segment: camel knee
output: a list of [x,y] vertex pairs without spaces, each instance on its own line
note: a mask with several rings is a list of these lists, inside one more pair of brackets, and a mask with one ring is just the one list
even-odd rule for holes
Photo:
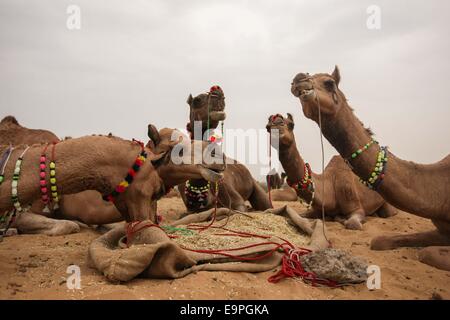
[[385,202],[381,208],[377,211],[377,215],[380,217],[385,218],[391,217],[397,215],[398,211],[396,208],[389,204],[390,203]]
[[436,246],[432,247],[428,247],[423,249],[419,251],[419,261],[426,264],[442,270],[450,271],[450,247],[446,246],[442,247],[443,246]]

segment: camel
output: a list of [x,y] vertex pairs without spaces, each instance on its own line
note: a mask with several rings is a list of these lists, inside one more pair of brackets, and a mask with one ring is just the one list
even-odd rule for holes
[[[88,225],[102,224],[108,221],[121,221],[122,217],[113,204],[103,201],[101,194],[93,190],[87,190],[80,193],[61,197],[60,205],[60,209],[50,212],[44,210],[45,204],[40,200],[34,201],[29,211],[24,212],[16,220],[13,226],[18,229],[21,233],[37,233],[51,235],[60,235],[78,232],[80,228],[78,223],[62,219],[68,219],[82,222]],[[59,142],[60,140],[55,134],[47,130],[31,129],[21,126],[15,117],[11,116],[6,116],[0,123],[0,145],[26,145]],[[71,139],[67,136],[64,140]]]
[[[310,209],[302,216],[310,218],[322,218],[322,204],[325,204],[325,215],[343,223],[347,229],[361,230],[367,216],[377,213],[380,217],[389,217],[396,214],[396,210],[375,192],[370,190],[358,182],[358,178],[351,170],[340,156],[334,156],[330,161],[322,174],[317,174],[312,171],[308,172],[309,164],[305,163],[297,148],[295,136],[293,130],[295,126],[293,116],[288,113],[286,118],[279,114],[270,116],[266,128],[268,132],[272,132],[272,146],[278,146],[279,159],[287,175],[287,182],[296,192],[303,201],[311,205]],[[323,182],[326,188],[323,189]]]
[[282,172],[281,176],[273,169],[266,177],[266,184],[268,188],[270,193],[269,198],[273,201],[297,201],[297,195],[295,191],[290,187],[285,185],[286,173]]
[[[226,168],[223,174],[224,178],[219,187],[218,202],[218,207],[225,207],[244,212],[248,210],[245,201],[249,201],[253,209],[263,211],[272,207],[271,206],[268,196],[263,189],[252,176],[249,170],[243,165],[234,160],[229,160]],[[205,134],[208,130],[217,129],[221,120],[222,121],[226,119],[225,107],[225,97],[222,89],[218,86],[213,86],[208,93],[199,94],[194,98],[191,93],[187,100],[190,110],[190,120],[187,125],[187,129],[191,136],[191,139],[198,140],[208,139]],[[212,186],[206,181],[201,179],[199,180],[191,180],[178,186],[181,197],[189,213],[197,213],[209,209],[215,205],[214,185]],[[195,132],[195,123],[200,124],[201,131]],[[197,193],[188,190],[201,190]]]
[[[375,250],[388,250],[400,247],[427,247],[419,250],[419,261],[443,270],[450,270],[450,154],[437,163],[425,165],[403,160],[397,157],[391,152],[375,143],[370,143],[373,139],[373,134],[371,130],[365,128],[362,122],[358,119],[349,105],[344,94],[339,88],[341,77],[339,69],[336,65],[332,74],[321,73],[313,75],[302,73],[297,74],[293,80],[291,87],[291,93],[300,99],[303,111],[306,117],[321,125],[323,134],[349,164],[355,174],[361,178],[368,186],[373,188],[392,205],[400,209],[432,221],[437,229],[431,231],[413,234],[390,236],[382,236],[374,238],[371,243],[371,248]],[[377,171],[373,168],[376,161]]]
[[[57,165],[57,186],[59,195],[73,194],[87,190],[95,190],[104,195],[110,195],[107,199],[114,204],[121,215],[128,222],[132,221],[155,220],[156,213],[154,204],[168,189],[188,179],[195,179],[202,178],[216,183],[221,177],[222,166],[214,164],[188,164],[194,163],[193,146],[187,156],[191,156],[191,162],[176,165],[171,158],[171,151],[179,141],[168,141],[165,146],[167,151],[156,155],[139,143],[124,140],[116,137],[94,136],[87,136],[80,138],[67,140],[59,143],[55,147]],[[40,198],[39,177],[39,165],[38,161],[41,155],[43,145],[32,145],[23,157],[17,189],[20,203],[26,204]],[[27,147],[18,145],[11,155],[13,161],[9,161],[6,166],[4,182],[0,185],[0,212],[10,211],[14,207],[11,198],[11,187],[17,160]],[[135,177],[128,187],[123,190],[125,175],[131,175]],[[200,144],[200,150],[206,150],[207,143]],[[144,152],[150,155],[148,161],[143,160]],[[7,149],[4,145],[0,151],[1,155]]]

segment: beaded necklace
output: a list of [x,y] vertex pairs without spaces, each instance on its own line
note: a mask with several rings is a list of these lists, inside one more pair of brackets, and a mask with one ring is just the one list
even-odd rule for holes
[[4,179],[4,172],[7,164],[14,149],[14,147],[10,145],[9,147],[3,155],[2,159],[0,163],[2,168],[1,170],[0,177],[0,185],[3,183]]
[[388,154],[387,147],[381,147],[380,151],[378,152],[377,161],[374,169],[370,174],[367,180],[360,179],[361,184],[362,183],[369,188],[373,190],[377,190],[383,180],[385,176],[386,166],[387,168]]
[[133,142],[138,143],[141,147],[141,151],[134,163],[131,169],[129,169],[128,173],[124,180],[118,184],[114,190],[108,195],[103,196],[103,200],[114,203],[117,197],[121,194],[125,192],[129,186],[133,181],[136,174],[137,174],[147,158],[147,154],[145,151],[144,144],[141,142],[134,139],[133,138]]
[[46,179],[46,160],[47,162],[46,152],[48,147],[48,143],[42,152],[41,156],[40,157],[40,181],[41,199],[45,206],[43,210],[43,212],[48,213],[50,212],[48,205],[50,201],[48,194],[48,191]]
[[300,182],[295,183],[291,183],[288,178],[287,181],[288,185],[298,192],[307,190],[311,192],[312,196],[310,201],[307,205],[307,209],[310,209],[314,201],[315,191],[315,186],[314,182],[312,178],[312,171],[310,167],[309,163],[305,163],[304,166],[304,175]]
[[367,143],[362,147],[357,150],[351,154],[351,158],[354,159],[356,158],[365,151],[373,144],[375,143],[378,144],[378,142],[372,139],[371,141]]
[[208,203],[208,197],[210,189],[210,182],[208,181],[205,185],[201,186],[194,186],[190,183],[189,179],[185,184],[185,190],[184,192],[189,206],[192,207],[198,207],[198,209],[205,208]]
[[[49,165],[50,171],[50,187],[53,204],[53,210],[57,210],[59,207],[59,200],[57,184],[56,173],[56,166],[55,153],[56,143],[53,143],[52,153],[52,157],[51,161]],[[42,194],[42,190],[41,188],[41,192]]]
[[[27,146],[20,156],[16,162],[13,176],[11,186],[11,195],[12,193],[11,199],[13,203],[16,212],[22,212],[23,210],[19,201],[18,196],[18,184],[20,176],[22,161],[23,163],[23,158],[25,154],[29,149],[31,147]],[[13,218],[15,215],[14,213]]]

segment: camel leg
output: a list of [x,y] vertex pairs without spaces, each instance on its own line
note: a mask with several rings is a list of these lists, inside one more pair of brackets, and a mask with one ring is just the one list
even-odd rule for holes
[[78,224],[74,222],[66,220],[60,220],[48,218],[46,217],[29,212],[24,212],[19,215],[15,221],[12,226],[18,229],[21,233],[28,234],[44,234],[53,236],[56,235],[62,235],[80,232],[80,228]]
[[412,234],[389,236],[380,236],[373,239],[371,243],[371,250],[389,250],[401,247],[421,247],[450,245],[450,237],[447,236],[441,233],[437,230]]
[[248,199],[252,206],[254,210],[260,211],[264,211],[270,208],[272,208],[268,195],[258,183],[254,182],[253,190],[252,194]]
[[310,208],[305,212],[300,214],[301,217],[311,219],[320,219],[322,218],[322,214],[320,210],[315,210],[314,208]]
[[398,211],[395,207],[386,202],[382,205],[382,207],[377,211],[377,215],[380,217],[385,218],[391,217],[397,215]]
[[231,207],[231,209],[237,210],[242,212],[246,212],[248,211],[244,200],[238,192],[230,188],[225,188],[227,189],[220,189],[224,191],[220,193],[223,195],[220,199],[220,203],[223,207],[227,208]]
[[450,246],[432,246],[423,249],[419,251],[419,260],[421,262],[442,270],[450,271]]

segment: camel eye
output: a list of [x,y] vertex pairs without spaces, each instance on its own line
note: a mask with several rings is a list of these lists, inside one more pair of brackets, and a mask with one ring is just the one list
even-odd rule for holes
[[195,97],[192,103],[192,104],[194,108],[197,108],[201,106],[201,99],[199,97]]
[[335,82],[332,80],[325,80],[324,83],[325,88],[330,91],[333,91],[335,87]]

